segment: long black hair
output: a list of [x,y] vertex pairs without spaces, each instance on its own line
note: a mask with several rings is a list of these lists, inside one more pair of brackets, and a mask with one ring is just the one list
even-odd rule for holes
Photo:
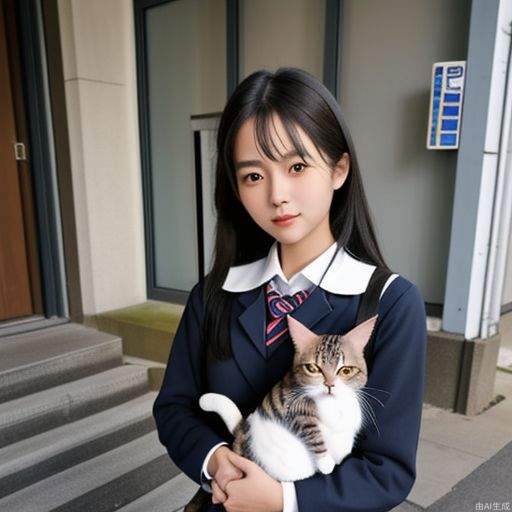
[[203,335],[208,360],[223,360],[231,357],[229,326],[232,301],[236,295],[221,288],[231,266],[245,264],[266,256],[274,239],[253,221],[239,199],[233,156],[235,138],[241,125],[250,118],[254,118],[256,140],[267,157],[275,161],[283,155],[274,155],[270,131],[273,113],[279,117],[295,148],[301,157],[309,156],[296,129],[297,125],[301,127],[315,145],[320,154],[325,154],[327,163],[332,170],[345,151],[350,157],[349,173],[342,187],[334,191],[329,215],[330,229],[338,244],[357,258],[367,263],[387,268],[378,244],[363,186],[356,154],[351,137],[338,104],[326,87],[312,75],[299,68],[283,67],[275,71],[259,70],[246,77],[235,89],[223,110],[218,127],[215,196],[214,200],[217,216],[213,262],[210,272],[205,277],[203,293],[204,309]]

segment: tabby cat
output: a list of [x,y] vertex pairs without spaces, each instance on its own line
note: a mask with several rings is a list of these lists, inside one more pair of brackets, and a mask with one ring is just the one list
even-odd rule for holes
[[[318,471],[327,474],[351,452],[356,437],[365,420],[363,410],[371,413],[362,390],[367,381],[367,368],[363,352],[372,334],[378,314],[357,325],[344,335],[330,334],[317,335],[291,316],[287,315],[288,327],[295,351],[293,365],[281,380],[275,384],[254,412],[244,419],[233,401],[224,395],[213,393],[206,393],[200,397],[199,404],[203,410],[217,412],[222,418],[234,438],[231,449],[236,453],[255,462],[268,474],[279,481],[293,481],[306,478]],[[183,512],[196,512],[202,510],[206,503],[211,503],[211,494],[200,488],[196,494],[185,508]]]

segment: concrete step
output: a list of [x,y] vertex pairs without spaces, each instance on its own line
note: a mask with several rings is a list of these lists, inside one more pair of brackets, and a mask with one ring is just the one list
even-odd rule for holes
[[164,447],[160,444],[156,430],[121,446],[47,478],[0,499],[0,510],[8,510],[14,512],[52,511],[57,512],[86,511],[104,512],[117,509],[137,499],[177,475],[180,471],[170,460]]
[[135,365],[124,365],[100,373],[0,404],[0,448],[29,437],[109,408],[148,392],[148,380],[146,368]]
[[188,502],[200,487],[194,481],[187,477],[184,473],[181,473],[138,499],[119,509],[119,512],[173,512],[181,510]]
[[152,413],[152,406],[157,394],[156,392],[150,392],[117,406],[7,446],[0,450],[0,498],[66,469],[130,441],[155,429]]
[[31,393],[52,387],[118,366],[122,365],[122,340],[117,336],[75,323],[68,323],[61,325],[10,336],[0,337],[0,403],[15,399]]

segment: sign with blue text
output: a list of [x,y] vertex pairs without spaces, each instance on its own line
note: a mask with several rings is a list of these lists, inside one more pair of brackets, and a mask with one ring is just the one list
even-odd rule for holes
[[432,76],[427,137],[427,149],[458,149],[464,89],[466,61],[434,62],[432,69]]

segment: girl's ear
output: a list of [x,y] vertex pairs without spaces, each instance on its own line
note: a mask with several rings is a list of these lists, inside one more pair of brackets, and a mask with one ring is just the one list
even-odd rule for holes
[[350,159],[349,154],[345,152],[340,159],[336,165],[333,171],[332,177],[333,183],[333,188],[336,190],[340,188],[344,183],[348,175],[349,170],[350,166]]

